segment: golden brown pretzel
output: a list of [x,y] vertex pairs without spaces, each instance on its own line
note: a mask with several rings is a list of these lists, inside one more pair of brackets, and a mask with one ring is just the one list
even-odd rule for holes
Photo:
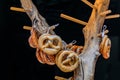
[[55,35],[47,34],[48,33],[41,35],[38,40],[38,44],[40,49],[45,53],[49,55],[54,55],[58,53],[62,48],[62,40],[59,36]]
[[71,51],[65,50],[60,52],[56,55],[55,62],[56,60],[56,64],[60,69],[61,71],[66,72],[71,72],[77,68],[78,67],[79,59],[77,53],[76,53],[73,51]]

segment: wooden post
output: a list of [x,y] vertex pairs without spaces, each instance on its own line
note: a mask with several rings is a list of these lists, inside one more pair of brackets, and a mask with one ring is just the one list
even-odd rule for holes
[[83,29],[84,39],[85,37],[85,42],[84,47],[82,52],[79,56],[79,61],[80,65],[79,66],[74,72],[74,80],[94,80],[95,65],[97,61],[97,59],[100,55],[99,50],[100,38],[97,36],[101,31],[105,18],[105,16],[103,16],[101,17],[100,13],[107,11],[107,8],[108,10],[110,0],[95,0],[94,7],[95,5],[96,9],[93,8],[91,15],[87,24]]

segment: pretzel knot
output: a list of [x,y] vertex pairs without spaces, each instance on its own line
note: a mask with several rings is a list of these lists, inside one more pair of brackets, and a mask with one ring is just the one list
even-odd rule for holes
[[100,44],[100,53],[102,54],[103,58],[108,59],[110,56],[111,43],[111,41],[106,34],[103,38],[101,43]]
[[63,50],[65,51],[60,51],[56,56],[55,60],[56,62],[57,67],[58,66],[61,71],[66,72],[71,72],[75,70],[78,66],[79,60],[77,53],[73,52],[75,51]]

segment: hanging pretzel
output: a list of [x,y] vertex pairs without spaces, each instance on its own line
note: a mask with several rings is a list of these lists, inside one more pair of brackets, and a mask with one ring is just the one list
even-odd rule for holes
[[54,65],[55,63],[55,57],[52,55],[48,55],[43,52],[39,49],[37,47],[36,53],[36,57],[39,62],[43,64]]
[[73,45],[71,48],[71,50],[75,52],[79,55],[82,51],[83,50],[83,46]]
[[51,35],[51,34],[46,33],[42,35],[41,35],[38,40],[38,44],[40,49],[45,53],[49,55],[54,55],[58,53],[62,48],[62,40],[59,36],[55,35]]
[[28,40],[30,47],[35,48],[39,47],[38,46],[38,42],[37,35],[34,29],[32,27],[31,32],[31,34]]
[[71,72],[77,68],[78,66],[79,60],[78,55],[73,51],[65,50],[60,52],[56,55],[55,62],[56,60],[56,64],[60,69],[61,71],[66,72]]
[[75,52],[79,55],[82,51],[83,50],[83,46],[73,45],[78,41],[74,40],[72,42],[66,45],[66,48],[71,50]]
[[111,41],[106,34],[103,38],[101,43],[100,44],[100,52],[105,59],[108,59],[110,56],[110,51],[111,45]]

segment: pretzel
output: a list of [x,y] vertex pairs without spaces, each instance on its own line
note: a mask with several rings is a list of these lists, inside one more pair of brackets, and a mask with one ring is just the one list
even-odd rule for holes
[[73,51],[64,50],[60,52],[56,55],[55,62],[56,60],[56,64],[60,69],[61,71],[66,72],[71,72],[77,68],[78,67],[79,59],[77,54]]
[[39,47],[38,46],[38,42],[37,35],[34,29],[32,27],[31,32],[31,34],[28,40],[30,47],[35,48]]
[[100,53],[102,54],[103,58],[108,59],[110,56],[110,51],[111,45],[111,41],[106,34],[103,38],[101,43],[100,44]]
[[40,50],[40,49],[37,48],[36,53],[36,57],[39,62],[43,64],[54,65],[55,63],[55,57],[52,55],[48,55]]

